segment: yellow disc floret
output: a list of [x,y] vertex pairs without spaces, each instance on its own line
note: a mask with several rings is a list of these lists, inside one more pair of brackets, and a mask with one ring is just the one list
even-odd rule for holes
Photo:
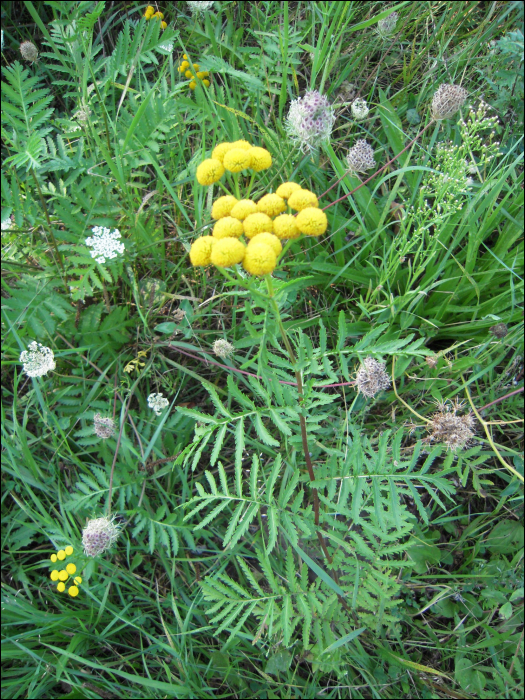
[[211,259],[212,263],[218,267],[230,267],[242,261],[245,255],[246,247],[238,239],[232,238],[225,238],[217,241],[212,250]]
[[216,242],[216,239],[210,236],[205,236],[198,238],[192,243],[189,255],[190,256],[190,260],[193,266],[206,266],[210,264],[211,260],[211,251]]
[[261,212],[256,212],[245,218],[243,223],[244,227],[244,232],[247,238],[252,238],[257,235],[264,232],[273,233],[273,222],[269,216]]
[[272,164],[272,160],[271,155],[266,149],[259,147],[252,147],[249,151],[250,155],[251,153],[252,161],[251,168],[257,172],[270,168]]
[[300,185],[296,183],[292,182],[287,182],[282,184],[277,188],[276,193],[285,199],[288,199],[292,193],[298,190],[302,189]]
[[236,218],[242,221],[246,219],[250,215],[256,212],[257,208],[256,204],[251,200],[247,199],[245,200],[241,200],[232,208],[231,212],[231,216]]
[[201,71],[196,74],[198,79],[203,80],[205,77],[206,79],[209,75],[209,72],[207,71]]
[[68,578],[68,574],[66,570],[62,570],[58,572],[58,577],[60,581],[66,581]]
[[234,196],[230,195],[226,195],[218,198],[213,204],[211,214],[212,218],[217,220],[230,215],[232,209],[238,201]]
[[228,151],[233,149],[233,144],[228,142],[218,143],[212,152],[212,157],[223,162],[225,155]]
[[62,561],[66,558],[66,554],[64,550],[60,550],[57,552],[57,556],[58,560]]
[[50,557],[51,562],[55,563],[57,560],[57,556],[54,552]]
[[64,592],[65,590],[65,585],[63,582],[59,582],[57,585],[57,590],[60,592]]
[[255,244],[255,242],[247,247],[245,256],[243,262],[244,267],[249,274],[260,276],[271,273],[275,268],[277,261],[277,257],[272,247],[264,243]]
[[300,211],[308,207],[318,207],[318,201],[316,195],[308,190],[304,189],[299,189],[291,194],[288,199],[288,205],[293,209]]
[[303,234],[311,236],[318,236],[322,234],[326,231],[328,225],[327,216],[320,208],[308,207],[299,212],[296,218],[296,224],[298,228]]
[[57,581],[59,578],[59,574],[58,570],[52,570],[50,574],[50,577],[52,581]]
[[71,556],[73,553],[73,548],[71,545],[67,545],[69,546],[66,546],[64,551],[65,551],[66,556]]
[[74,578],[74,583],[78,585],[80,585],[82,582],[82,578],[79,576],[78,576]]
[[282,214],[273,220],[273,233],[280,239],[291,239],[298,238],[301,233],[297,227],[296,219],[293,215],[287,214]]
[[76,573],[76,565],[72,563],[68,563],[66,566],[66,570],[69,575],[72,575]]
[[270,233],[265,232],[258,234],[251,239],[248,244],[247,249],[249,249],[255,245],[262,243],[271,247],[275,254],[278,255],[282,252],[282,246],[280,240],[274,235]]
[[195,90],[197,85],[196,81],[194,80],[193,80],[189,83],[189,87],[191,90]]
[[234,142],[233,143],[233,147],[236,148],[244,150],[250,150],[252,147],[250,143],[245,140],[239,140]]
[[248,150],[236,147],[234,143],[234,147],[225,154],[223,162],[225,170],[236,173],[248,168],[251,166],[251,156]]
[[244,231],[242,222],[231,216],[227,216],[218,220],[213,229],[213,237],[217,239],[232,238],[238,238],[242,235]]
[[184,73],[187,70],[189,66],[189,62],[184,60],[178,68],[178,72],[180,73]]
[[191,79],[193,77],[193,73],[189,70],[186,70],[185,75],[185,76],[187,79]]
[[210,185],[216,182],[221,178],[225,171],[223,164],[219,160],[212,158],[205,160],[198,166],[196,174],[197,180],[201,185]]
[[258,211],[266,214],[271,217],[278,215],[285,210],[286,206],[282,197],[274,193],[275,194],[268,194],[262,197],[257,204],[257,209]]
[[163,29],[167,28],[167,24],[164,20],[163,22],[162,20],[161,25],[162,30],[165,30]]
[[78,595],[79,591],[79,590],[77,586],[71,586],[70,588],[69,586],[68,592],[70,596],[75,597]]

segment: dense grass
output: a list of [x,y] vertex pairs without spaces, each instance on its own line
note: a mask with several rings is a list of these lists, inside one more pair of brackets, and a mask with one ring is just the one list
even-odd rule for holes
[[[287,697],[523,697],[523,421],[523,12],[522,3],[219,2],[195,18],[182,1],[161,7],[168,27],[142,19],[145,3],[3,2],[2,222],[3,690],[4,697]],[[292,240],[270,283],[231,269],[192,267],[187,253],[196,237],[210,234],[212,202],[224,192],[197,184],[194,170],[219,142],[240,140],[264,147],[272,154],[272,168],[228,182],[256,200],[290,179],[317,193],[329,219],[326,235]],[[337,115],[330,141],[312,153],[301,153],[284,129],[290,101],[315,88],[328,97]],[[81,554],[85,522],[111,513],[122,530],[115,546],[95,559]],[[103,266],[94,262],[84,242],[94,225],[120,229],[126,251]],[[82,580],[77,598],[56,591],[49,555],[70,544]],[[451,451],[437,432],[436,414],[451,409],[474,418],[473,438]],[[382,361],[393,384],[371,399],[357,391],[356,371],[367,355]],[[467,103],[450,119],[432,120],[431,99],[442,82],[468,89]],[[54,350],[56,370],[35,379],[24,374],[19,357],[33,339]],[[349,149],[363,137],[373,146],[378,173],[351,175],[344,161]],[[211,74],[211,86],[190,91],[177,70],[184,52]],[[113,417],[117,432],[105,441],[93,433],[94,414]],[[400,13],[394,34],[381,38],[376,26],[394,10]],[[40,50],[37,62],[23,62],[18,46],[29,39]],[[234,355],[220,359],[211,349],[218,338],[234,345]],[[352,116],[351,103],[360,96],[371,110],[362,122]],[[170,405],[157,417],[146,399],[161,392]]]

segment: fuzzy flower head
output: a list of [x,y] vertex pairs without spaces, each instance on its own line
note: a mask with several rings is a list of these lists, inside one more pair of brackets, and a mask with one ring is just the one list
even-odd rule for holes
[[249,244],[243,261],[243,265],[246,271],[255,276],[262,276],[273,272],[277,263],[277,257],[275,251],[268,245],[264,243],[254,243]]
[[229,237],[218,240],[213,247],[211,255],[211,262],[218,267],[227,268],[241,262],[244,257],[246,248],[247,247],[236,238]]
[[393,12],[387,17],[378,21],[377,28],[377,32],[382,38],[386,38],[394,33],[396,27],[396,23],[399,16],[397,12]]
[[391,383],[388,375],[385,370],[385,363],[378,361],[371,357],[366,357],[358,370],[356,376],[356,381],[359,392],[365,396],[371,398],[384,389],[388,389]]
[[300,146],[301,150],[306,153],[319,148],[321,144],[329,140],[335,119],[334,111],[327,98],[316,91],[308,91],[304,97],[292,101],[288,114],[286,124],[286,130],[290,139]]
[[257,205],[251,200],[247,199],[245,200],[241,200],[235,204],[232,208],[231,212],[231,216],[241,221],[243,221],[249,216],[257,212]]
[[436,120],[441,120],[451,118],[463,105],[467,99],[468,93],[465,89],[457,85],[447,84],[441,84],[433,97],[431,108],[432,117]]
[[93,236],[85,239],[86,246],[93,248],[91,252],[91,257],[96,259],[96,263],[104,264],[107,259],[111,259],[124,252],[124,244],[119,242],[121,235],[118,229],[112,231],[108,228],[96,226],[92,228]]
[[361,98],[357,98],[352,102],[351,109],[352,115],[356,121],[359,121],[365,119],[369,113],[370,109],[368,107],[366,100]]
[[226,358],[232,355],[234,351],[234,346],[227,341],[223,339],[219,339],[214,342],[213,347],[213,351],[217,356],[222,358]]
[[300,211],[308,207],[318,207],[318,200],[316,195],[310,191],[305,189],[300,188],[292,192],[288,199],[288,204],[293,210]]
[[75,550],[70,544],[63,549],[61,549],[51,555],[50,559],[52,563],[58,566],[63,566],[64,568],[59,568],[53,569],[50,573],[50,580],[57,583],[57,592],[65,592],[67,583],[69,580],[68,594],[72,597],[76,597],[79,592],[78,586],[82,583],[82,579],[79,575],[75,576],[77,572],[77,565],[71,561],[66,564],[62,564],[67,558],[72,556]]
[[299,212],[296,218],[296,225],[300,232],[309,236],[318,236],[322,234],[327,230],[328,222],[325,212],[318,208],[314,207],[307,207]]
[[225,169],[221,161],[214,158],[204,160],[197,168],[196,175],[197,180],[201,185],[208,186],[213,184],[219,180],[224,175]]
[[475,419],[473,413],[470,412],[464,415],[457,415],[463,406],[462,402],[456,400],[454,403],[447,401],[438,404],[439,411],[432,416],[428,429],[430,436],[426,439],[430,442],[436,442],[445,444],[449,450],[455,451],[470,444],[474,436]]
[[216,242],[217,239],[210,236],[204,236],[195,240],[192,244],[190,250],[190,260],[193,266],[208,266],[211,262],[211,253],[213,246]]
[[273,233],[273,221],[267,214],[260,212],[256,212],[251,214],[245,218],[243,224],[245,236],[250,239],[259,234],[264,232]]
[[96,435],[102,439],[107,439],[113,436],[115,432],[115,422],[112,418],[108,417],[103,417],[101,414],[97,413],[94,416],[94,424],[93,428]]
[[20,51],[23,58],[28,62],[32,63],[37,62],[39,53],[37,48],[32,42],[26,41],[20,44]]
[[277,257],[282,251],[282,245],[278,237],[271,233],[263,232],[258,234],[251,239],[248,244],[248,250],[255,245],[258,245],[262,243],[271,247]]
[[357,173],[359,172],[363,173],[375,167],[376,163],[374,159],[374,152],[372,148],[365,139],[359,139],[356,143],[349,151],[346,158],[347,165],[350,171]]
[[234,144],[227,142],[223,142],[214,147],[212,154],[212,158],[219,160],[223,162],[225,154],[230,150],[234,149]]
[[169,401],[160,393],[153,393],[148,396],[147,402],[149,407],[155,411],[156,415],[161,415],[162,411],[169,405]]
[[217,239],[232,238],[238,238],[242,235],[244,231],[242,222],[238,219],[231,216],[227,216],[218,220],[213,229],[213,237]]
[[56,366],[54,359],[54,354],[51,349],[33,340],[28,346],[28,350],[22,351],[19,361],[23,363],[23,371],[30,377],[44,376],[50,371],[54,370]]
[[294,239],[299,237],[301,233],[297,226],[296,217],[290,214],[282,214],[273,220],[273,233],[280,239]]
[[118,538],[120,532],[120,528],[113,520],[106,517],[102,517],[97,519],[89,520],[82,534],[82,541],[84,548],[84,552],[87,556],[96,557],[111,548]]
[[272,164],[272,158],[270,153],[266,149],[259,147],[250,147],[249,153],[251,156],[251,167],[254,171],[259,172],[266,169],[270,168]]
[[213,6],[213,0],[209,1],[188,1],[187,4],[193,16],[203,13],[207,10]]
[[231,215],[231,211],[238,201],[234,196],[230,195],[226,195],[218,198],[213,204],[211,214],[212,218],[217,220]]
[[294,191],[302,189],[298,183],[292,182],[287,182],[283,183],[277,188],[276,193],[277,194],[284,199],[288,199]]
[[270,217],[276,216],[285,210],[286,205],[282,197],[274,193],[263,195],[263,197],[257,202],[257,211],[264,213]]
[[235,147],[225,153],[223,163],[225,169],[231,172],[236,173],[251,167],[252,162],[251,149],[249,150]]

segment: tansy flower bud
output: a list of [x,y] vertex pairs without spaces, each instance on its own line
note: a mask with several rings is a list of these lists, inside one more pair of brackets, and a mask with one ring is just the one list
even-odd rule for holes
[[308,207],[318,207],[318,200],[315,194],[305,189],[300,189],[293,192],[288,199],[288,205],[295,210],[300,211]]
[[273,233],[280,239],[294,239],[299,237],[301,233],[297,227],[296,219],[293,215],[287,214],[282,214],[273,220]]
[[57,590],[60,592],[64,592],[65,590],[65,585],[63,582],[59,582],[57,585]]
[[76,573],[76,565],[72,563],[68,563],[66,566],[66,570],[69,575],[74,575],[72,574]]
[[66,558],[66,554],[64,550],[60,550],[57,552],[57,556],[58,560],[62,561]]
[[207,71],[201,71],[203,72],[199,72],[196,74],[199,79],[201,80],[209,76],[209,72]]
[[225,171],[223,164],[217,159],[212,158],[203,161],[198,167],[196,173],[197,181],[202,185],[210,185],[216,182],[221,178]]
[[71,586],[70,588],[69,586],[68,592],[70,596],[75,597],[78,595],[79,591],[79,590],[77,586]]
[[209,87],[210,85],[210,81],[208,79],[204,79],[202,82],[205,87]]
[[246,150],[250,150],[252,147],[250,143],[245,140],[239,140],[232,143],[233,147],[239,149]]
[[328,224],[326,214],[320,208],[308,207],[299,212],[296,218],[296,224],[298,228],[303,234],[311,236],[318,236],[322,234],[326,231]]
[[258,234],[251,239],[248,244],[247,249],[261,243],[270,246],[277,256],[282,252],[282,246],[280,240],[274,235],[270,233],[264,232],[259,234]]
[[272,164],[272,160],[271,155],[266,149],[258,147],[252,147],[249,151],[252,158],[251,168],[257,172],[270,168]]
[[71,545],[67,545],[69,546],[66,546],[64,551],[65,551],[66,556],[71,556],[73,553],[73,548]]
[[276,192],[281,198],[288,199],[293,192],[301,189],[301,186],[299,184],[292,182],[287,182],[282,184],[277,188]]
[[278,215],[285,210],[286,206],[283,198],[274,193],[265,195],[258,201],[257,206],[258,211],[266,214],[271,217]]
[[62,570],[58,572],[58,577],[60,581],[66,581],[68,578],[69,577],[67,572],[66,570]]
[[50,557],[51,562],[55,563],[57,560],[57,556],[54,552]]
[[266,214],[259,212],[255,213],[251,214],[245,218],[243,223],[245,236],[250,239],[263,232],[273,233],[273,223],[270,217]]
[[153,15],[155,12],[155,10],[153,6],[147,6],[146,10],[145,12],[151,15]]
[[237,238],[224,238],[217,241],[213,247],[211,255],[211,262],[218,267],[230,267],[242,261],[245,255],[246,247]]
[[[218,198],[213,204],[211,213],[212,219],[220,219],[231,214],[231,211],[238,201],[234,196],[230,195],[226,195]],[[215,154],[215,148],[212,154]],[[215,158],[215,155],[212,156]]]
[[275,268],[277,261],[275,252],[268,244],[261,243],[250,245],[247,247],[243,262],[243,267],[252,275],[260,276],[271,273]]
[[178,72],[183,73],[184,73],[189,66],[189,64],[187,61],[183,61],[179,67],[178,68]]
[[80,585],[82,582],[82,578],[79,576],[78,576],[74,578],[74,583],[78,585]]
[[191,79],[193,77],[193,73],[189,70],[188,69],[185,73],[185,76],[187,79]]
[[234,144],[227,142],[218,144],[213,150],[212,153],[212,158],[219,160],[223,162],[225,154],[230,150],[234,148]]
[[192,80],[189,84],[189,87],[191,90],[195,90],[197,85],[196,81]]
[[196,72],[199,68],[199,64],[195,63],[194,62],[193,67],[195,70]]
[[57,581],[59,578],[59,574],[58,570],[54,569],[56,570],[52,570],[50,574],[50,577],[52,581]]
[[251,157],[250,152],[241,148],[234,147],[226,153],[223,160],[224,168],[229,171],[236,173],[248,168],[251,166]]
[[167,23],[164,21],[163,22],[162,20],[161,25],[162,30],[163,30],[167,27]]
[[187,54],[183,54],[183,59],[184,59],[188,60],[188,56]]
[[218,220],[213,229],[213,237],[217,239],[232,238],[238,238],[242,235],[244,231],[242,222],[231,216],[227,216]]
[[231,211],[231,216],[236,218],[242,221],[246,219],[249,215],[254,213],[257,211],[257,207],[255,203],[251,200],[241,200],[235,204]]
[[212,247],[216,244],[216,239],[210,236],[204,236],[197,239],[192,243],[189,255],[190,256],[190,260],[193,266],[206,266],[210,264],[211,260],[211,255]]

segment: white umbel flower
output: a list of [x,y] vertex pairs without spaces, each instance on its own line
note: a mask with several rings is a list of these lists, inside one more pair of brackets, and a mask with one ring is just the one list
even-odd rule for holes
[[213,346],[213,350],[216,355],[222,358],[226,358],[233,354],[234,350],[234,346],[227,341],[223,339],[219,339],[214,342]]
[[211,1],[188,1],[187,4],[192,14],[193,15],[197,15],[203,13],[210,8],[213,4],[213,0]]
[[1,231],[5,231],[9,230],[14,227],[13,226],[13,222],[11,217],[7,217],[5,220],[1,221]]
[[364,99],[358,98],[352,103],[351,107],[352,115],[356,121],[359,121],[365,119],[369,113],[370,109],[368,108],[367,103]]
[[160,415],[165,408],[169,405],[169,401],[160,393],[153,393],[148,396],[147,402],[149,407],[155,411],[156,415]]
[[308,91],[302,98],[292,101],[286,120],[286,130],[289,137],[292,141],[300,146],[301,150],[305,153],[318,148],[323,143],[329,140],[335,119],[334,111],[327,98],[316,91]]
[[88,247],[92,247],[91,256],[100,264],[104,264],[107,259],[117,258],[117,254],[121,254],[125,251],[124,244],[118,241],[121,237],[120,232],[116,229],[112,231],[108,228],[97,226],[92,228],[93,237],[86,238],[85,242]]
[[84,553],[88,556],[95,557],[112,547],[120,533],[120,528],[112,519],[105,517],[89,520],[82,534],[82,540],[84,548]]
[[54,370],[56,366],[54,359],[54,354],[52,350],[35,341],[29,344],[28,349],[22,352],[19,359],[23,364],[23,369],[29,377],[33,377],[44,376],[50,371]]

